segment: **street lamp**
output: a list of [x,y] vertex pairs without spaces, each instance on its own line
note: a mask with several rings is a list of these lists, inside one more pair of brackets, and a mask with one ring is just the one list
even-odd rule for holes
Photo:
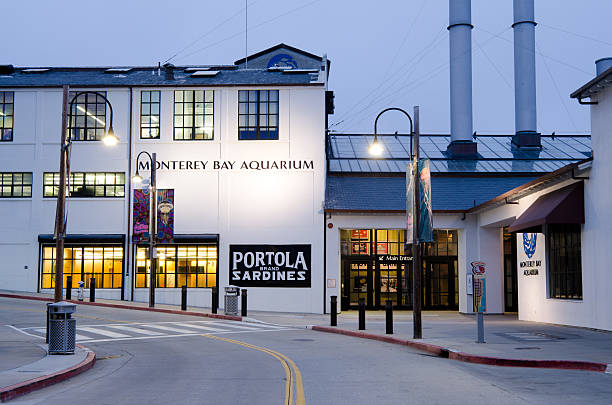
[[[413,336],[416,340],[422,338],[421,305],[422,300],[421,277],[421,251],[419,238],[420,220],[420,197],[418,168],[419,152],[419,106],[414,106],[414,130],[413,127],[413,119],[405,110],[395,107],[386,108],[377,115],[374,125],[374,140],[369,149],[369,153],[374,156],[380,156],[385,148],[378,142],[377,129],[377,124],[378,120],[382,114],[388,111],[398,111],[402,113],[409,119],[410,125],[410,157],[413,161],[412,179],[414,186],[414,220],[412,244],[413,249],[413,282],[412,286],[413,292]],[[414,154],[413,151],[413,139],[414,141]]]
[[[64,256],[64,244],[65,240],[67,223],[66,208],[66,188],[69,194],[70,176],[70,154],[72,139],[67,127],[68,113],[72,116],[73,106],[76,99],[83,94],[94,94],[101,97],[110,108],[110,123],[108,131],[103,139],[105,145],[109,146],[113,146],[117,144],[119,140],[113,130],[113,111],[112,106],[108,99],[101,93],[93,91],[84,91],[78,92],[68,103],[69,90],[69,86],[64,84],[63,89],[62,124],[62,129],[60,149],[60,164],[58,196],[56,209],[55,228],[54,235],[56,239],[55,288],[54,301],[59,303],[63,298],[63,278]],[[93,116],[93,115],[83,108],[86,115]]]
[[149,154],[147,151],[142,151],[137,155],[136,162],[136,172],[132,179],[133,183],[140,183],[144,180],[139,173],[138,164],[141,155],[146,155],[150,161],[150,170],[151,174],[150,187],[149,222],[149,254],[150,276],[149,301],[149,307],[154,307],[155,303],[156,271],[156,242],[155,238],[156,230],[157,202],[156,179],[156,153]]

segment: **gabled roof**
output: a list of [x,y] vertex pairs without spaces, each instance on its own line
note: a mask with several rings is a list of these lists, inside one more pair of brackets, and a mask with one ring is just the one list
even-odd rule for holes
[[246,58],[242,58],[234,62],[235,66],[243,63],[247,60],[253,59],[275,51],[281,49],[287,49],[302,55],[309,58],[316,59],[322,61],[322,57],[316,55],[300,49],[283,43],[274,46],[258,52],[247,56]]

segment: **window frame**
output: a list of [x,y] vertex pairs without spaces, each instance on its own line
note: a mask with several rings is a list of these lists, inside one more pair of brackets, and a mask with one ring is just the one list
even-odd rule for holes
[[[153,139],[161,139],[161,90],[141,90],[140,99],[140,139],[144,140]],[[150,130],[157,129],[157,136],[143,136],[143,130]],[[158,114],[152,114],[152,109],[153,105],[157,105]],[[149,114],[143,114],[143,106],[148,105]],[[158,101],[152,101],[152,97],[155,92],[158,96]],[[143,123],[143,117],[149,117],[149,124]],[[157,117],[157,123],[155,127],[152,124],[153,117]],[[149,92],[149,101],[145,101],[144,94]]]
[[[13,142],[14,138],[14,113],[15,91],[0,91],[0,142]],[[11,123],[10,128],[5,127],[5,121],[10,118]],[[4,139],[5,131],[10,131],[10,139]],[[6,114],[7,106],[11,106],[10,108],[11,112]],[[9,102],[6,101],[9,93],[11,97],[11,101]]]
[[[215,110],[215,90],[199,89],[195,90],[183,89],[183,90],[173,90],[173,115],[172,124],[173,132],[172,136],[174,141],[215,141]],[[197,91],[203,93],[202,101],[203,107],[201,117],[204,126],[200,128],[206,128],[206,118],[211,117],[212,124],[211,127],[211,138],[195,138],[196,134],[196,122],[199,115],[196,112],[196,104],[201,103],[196,100]],[[184,138],[184,132],[187,128],[191,130],[191,138]],[[185,105],[191,104],[191,114],[185,114]],[[185,101],[185,93],[192,92],[191,101]],[[183,138],[177,138],[177,129],[183,130]],[[185,118],[190,118],[192,123],[191,126],[185,126]],[[182,100],[177,102],[177,93],[182,92]],[[211,106],[212,114],[206,114],[207,105]],[[181,117],[183,124],[177,127],[177,118]],[[177,105],[181,106],[182,112],[177,114]],[[212,94],[211,101],[207,101],[207,94]],[[206,132],[202,134],[205,136]]]
[[[584,297],[584,293],[582,275],[582,226],[579,224],[550,224],[546,226],[546,258],[548,295],[548,299],[569,300],[582,301]],[[560,260],[563,256],[566,260]]]
[[[66,194],[71,198],[125,198],[125,172],[70,172],[70,192]],[[57,194],[59,190],[59,172],[43,172],[42,190],[43,198],[57,198]],[[79,186],[83,186],[80,189],[85,190],[88,186],[94,188],[94,195],[85,195],[75,194],[74,189]],[[108,175],[114,175],[114,183],[107,183],[106,180]],[[95,195],[99,187],[104,187],[104,195]],[[123,195],[116,195],[116,189],[122,185],[123,190]],[[115,191],[115,195],[107,195],[108,191],[110,187],[114,187]],[[87,176],[93,176],[95,182],[91,183],[87,183]],[[104,175],[104,183],[98,183],[97,181],[100,175]],[[119,175],[123,175],[123,184],[117,181]],[[47,180],[48,175],[53,175],[51,184]],[[46,192],[47,188],[51,188],[51,194]],[[82,182],[77,181],[82,175]]]
[[[238,141],[276,141],[280,140],[280,91],[277,89],[268,89],[248,90],[238,90]],[[263,139],[261,136],[262,128],[266,128],[269,134],[271,128],[276,130],[276,137],[272,138],[268,137]],[[255,138],[250,138],[242,137],[242,132],[253,128],[255,129]],[[276,125],[272,126],[269,125],[271,116],[276,117]],[[248,125],[249,117],[255,117],[255,122],[254,126]],[[264,114],[268,125],[262,126],[260,120]],[[270,105],[276,105],[276,110],[275,114],[270,112]],[[260,109],[263,102],[266,106],[266,112],[263,114]],[[246,101],[241,101],[241,94],[247,93],[247,97]],[[262,101],[261,94],[266,91],[266,100]],[[246,116],[245,121],[246,125],[241,125],[241,118]],[[272,100],[270,95],[273,91],[276,95],[275,100]],[[251,96],[254,92],[256,96],[255,101],[251,101]],[[255,112],[251,112],[251,104],[255,104]],[[243,104],[245,107],[245,112],[241,112]]]
[[[0,199],[14,198],[21,199],[28,198],[32,198],[33,176],[33,172],[0,172]],[[4,185],[4,179],[5,175],[11,175],[10,184]],[[15,195],[15,187],[21,187],[22,191],[21,195]],[[23,195],[23,188],[29,186],[29,195]],[[4,195],[4,187],[10,187],[10,195]],[[16,184],[15,178],[20,175],[22,179],[20,184]],[[29,184],[24,182],[24,175],[29,175]]]
[[[76,142],[95,141],[101,141],[106,133],[107,122],[106,121],[106,111],[107,107],[106,102],[99,94],[107,97],[107,91],[95,91],[100,94],[88,93],[84,93],[79,95],[72,105],[72,110],[69,102],[68,121],[68,129],[71,140]],[[81,91],[79,90],[71,90],[69,93],[69,101]],[[86,114],[90,111],[88,106],[96,107],[96,114]],[[77,138],[75,131],[82,130],[83,135],[82,139]],[[83,117],[84,126],[76,125],[80,117]],[[89,138],[89,130],[94,130],[94,139]],[[89,118],[95,123],[92,128],[88,124]],[[101,128],[99,120],[103,120],[104,124]],[[78,107],[80,106],[86,111],[81,111]],[[103,114],[99,114],[100,108],[102,108]],[[84,102],[79,101],[84,98]],[[93,101],[89,100],[94,97]],[[73,127],[73,120],[75,124]]]

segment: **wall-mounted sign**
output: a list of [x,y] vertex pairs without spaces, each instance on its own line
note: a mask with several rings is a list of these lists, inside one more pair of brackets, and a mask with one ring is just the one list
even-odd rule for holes
[[[157,170],[184,171],[190,170],[193,171],[209,171],[246,170],[251,171],[272,170],[276,171],[281,170],[314,170],[314,160],[266,160],[234,161],[230,160],[222,161],[184,160],[157,160],[156,166]],[[138,171],[149,171],[150,161],[142,161],[138,163]]]
[[519,274],[521,273],[525,276],[538,276],[544,267],[545,243],[544,234],[538,233],[519,233],[517,236],[517,255]]
[[410,262],[413,260],[412,256],[398,255],[378,255],[377,257],[377,261],[384,264],[391,263],[401,263]]
[[229,279],[231,285],[257,287],[311,287],[311,245],[230,245],[230,260]]

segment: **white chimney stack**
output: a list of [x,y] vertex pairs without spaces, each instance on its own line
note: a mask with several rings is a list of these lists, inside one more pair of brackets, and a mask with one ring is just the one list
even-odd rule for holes
[[535,28],[536,24],[534,16],[534,0],[514,0],[513,4],[514,14],[514,22],[512,26],[514,31],[514,67],[515,89],[515,134],[512,141],[513,145],[520,148],[524,147],[537,148],[541,147],[540,135],[537,130],[536,87],[535,52]]
[[472,65],[471,32],[473,27],[471,23],[471,0],[449,0],[449,25],[450,71],[450,106],[451,128],[451,142],[447,148],[448,155],[452,158],[473,158],[477,156],[477,145],[473,140],[472,101]]

